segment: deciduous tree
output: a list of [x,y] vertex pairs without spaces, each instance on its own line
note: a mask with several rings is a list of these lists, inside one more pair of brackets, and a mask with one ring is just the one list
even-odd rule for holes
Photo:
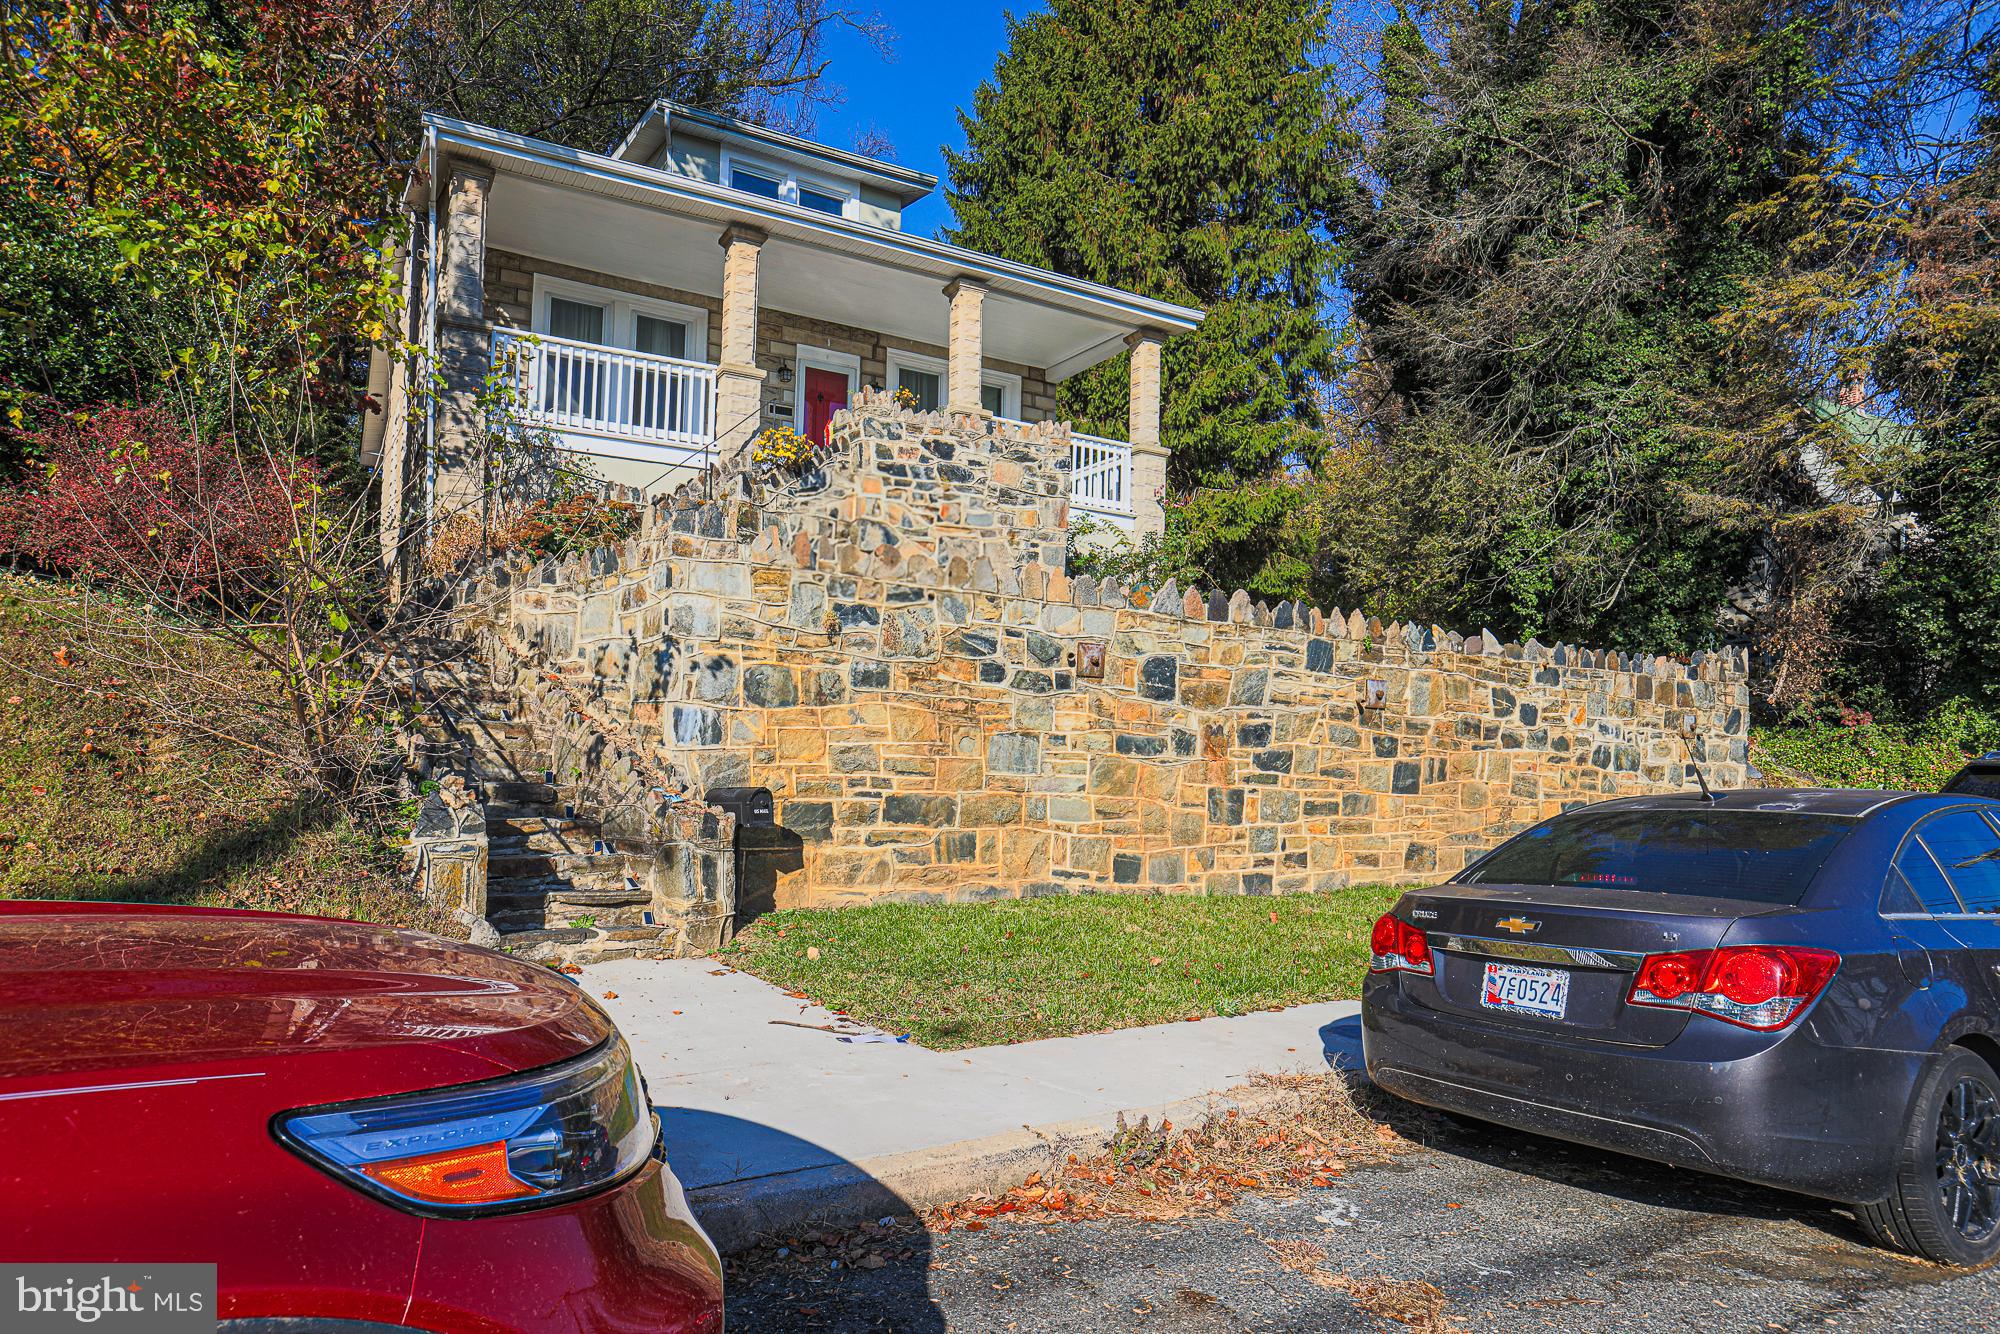
[[[1341,255],[1328,225],[1354,189],[1347,165],[1351,147],[1321,54],[1329,13],[1317,0],[1248,5],[1219,0],[1057,0],[1045,10],[1011,20],[1008,46],[962,119],[967,150],[948,153],[954,240],[976,249],[1207,310],[1201,329],[1167,342],[1162,435],[1171,451],[1169,489],[1189,502],[1179,535],[1187,556],[1215,581],[1280,596],[1300,591],[1300,571],[1281,552],[1281,535],[1297,493],[1275,482],[1318,441],[1321,396],[1339,365],[1337,333],[1325,317]],[[1064,384],[1059,409],[1081,429],[1125,436],[1128,362],[1122,357]]]

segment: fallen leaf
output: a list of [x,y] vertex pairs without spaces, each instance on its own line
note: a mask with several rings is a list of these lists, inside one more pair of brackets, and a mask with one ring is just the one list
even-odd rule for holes
[[604,999],[616,999],[619,994],[614,991],[608,991],[602,994]]
[[820,950],[815,946],[810,946],[806,951],[806,959],[815,961],[820,958]]

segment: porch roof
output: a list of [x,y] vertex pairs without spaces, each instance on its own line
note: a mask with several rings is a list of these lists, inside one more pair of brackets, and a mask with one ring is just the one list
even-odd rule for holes
[[[984,349],[988,358],[1039,367],[1058,381],[1121,352],[1127,335],[1144,328],[1169,333],[1195,328],[1202,311],[1043,270],[930,239],[825,214],[635,163],[434,115],[427,117],[425,182],[436,180],[446,158],[483,164],[495,171],[487,241],[492,246],[715,296],[720,291],[721,257],[714,243],[730,223],[753,225],[767,234],[759,301],[770,308],[935,344],[944,343],[946,302],[941,289],[956,278],[972,278],[987,285]],[[663,213],[679,220],[670,230],[648,224]],[[422,208],[429,186],[419,183],[410,202]],[[602,202],[595,208],[579,207],[578,193]]]

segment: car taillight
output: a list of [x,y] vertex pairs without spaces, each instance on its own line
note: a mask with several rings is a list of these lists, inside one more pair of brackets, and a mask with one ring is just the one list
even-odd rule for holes
[[579,1058],[504,1079],[282,1114],[273,1125],[280,1141],[349,1184],[413,1212],[465,1216],[555,1204],[610,1186],[636,1171],[655,1150],[658,1126],[622,1037]]
[[1390,913],[1385,913],[1376,922],[1371,933],[1371,972],[1405,971],[1430,976],[1433,971],[1431,951],[1424,933]]
[[1636,975],[1626,1003],[1707,1014],[1738,1026],[1765,1031],[1781,1029],[1791,1023],[1829,982],[1841,961],[1835,952],[1812,948],[1754,945],[1646,956]]

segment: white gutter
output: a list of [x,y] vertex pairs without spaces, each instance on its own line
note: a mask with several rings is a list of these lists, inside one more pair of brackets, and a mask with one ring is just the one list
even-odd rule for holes
[[423,335],[423,361],[425,414],[424,439],[426,469],[423,508],[424,533],[427,542],[434,511],[437,474],[435,421],[436,405],[435,365],[439,271],[437,221],[438,159],[435,128],[426,126],[424,155],[430,167],[430,182],[426,190],[428,215],[426,241],[425,320]]
[[907,269],[913,259],[947,277],[968,276],[1020,289],[1046,304],[1169,333],[1194,329],[1204,315],[1200,309],[1147,297],[918,236],[841,218],[652,168],[435,115],[425,117],[433,146],[451,144],[494,158],[509,159],[569,173],[600,184],[632,187],[716,212],[720,221],[756,221],[772,234],[799,240],[856,242]]

